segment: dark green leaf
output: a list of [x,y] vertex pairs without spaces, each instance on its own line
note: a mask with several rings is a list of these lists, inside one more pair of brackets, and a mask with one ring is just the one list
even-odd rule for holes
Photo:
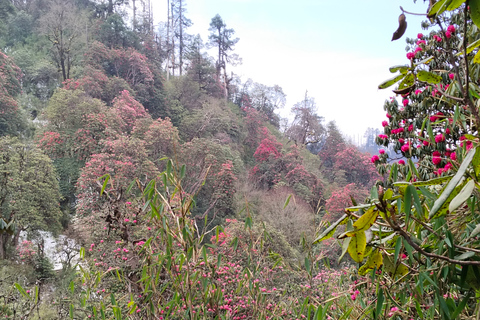
[[475,25],[479,28],[480,28],[480,1],[475,0],[473,1],[469,1],[470,11],[470,16]]

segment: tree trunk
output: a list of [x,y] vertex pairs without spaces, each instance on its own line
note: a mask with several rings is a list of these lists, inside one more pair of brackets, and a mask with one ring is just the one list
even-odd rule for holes
[[180,26],[179,35],[179,62],[180,72],[179,70],[180,76],[182,75],[183,61],[182,56],[183,58],[183,26],[182,7],[182,0],[180,0],[179,5],[179,28]]

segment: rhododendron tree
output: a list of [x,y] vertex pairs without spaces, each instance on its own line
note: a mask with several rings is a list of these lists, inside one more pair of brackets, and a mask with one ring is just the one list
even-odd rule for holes
[[371,158],[366,154],[362,153],[356,148],[352,146],[349,146],[338,152],[335,157],[334,170],[337,171],[342,170],[345,172],[345,176],[347,183],[355,183],[364,187],[370,188],[376,180],[380,178],[373,163],[372,165]]
[[12,59],[0,51],[0,135],[11,134],[18,134],[18,130],[24,128],[23,120],[15,97],[20,93],[21,89],[20,81],[21,77],[21,70],[13,63]]
[[[234,185],[232,180],[236,175],[242,163],[238,155],[227,146],[221,145],[211,140],[203,139],[195,139],[182,145],[178,155],[179,162],[187,166],[186,176],[184,180],[184,189],[190,194],[195,194],[200,190],[196,199],[196,207],[192,210],[195,214],[204,215],[209,214],[211,218],[218,217],[223,217],[228,213],[232,213],[233,207],[233,203],[232,199],[235,193]],[[219,195],[220,190],[224,191],[221,198],[223,205],[222,210],[217,212],[213,209]],[[203,188],[198,182],[205,179]]]
[[39,149],[34,146],[21,143],[18,139],[9,137],[0,137],[0,169],[2,173],[0,177],[0,202],[1,206],[0,217],[0,259],[11,258],[20,239],[20,232],[24,231],[28,235],[32,235],[40,231],[50,231],[56,233],[61,229],[60,221],[62,217],[59,205],[60,195],[54,169],[51,160]]
[[39,147],[52,158],[60,178],[60,185],[64,199],[62,205],[72,208],[75,199],[73,186],[78,178],[79,169],[84,165],[86,160],[94,153],[100,152],[103,147],[100,143],[103,139],[116,137],[121,133],[125,123],[115,109],[108,108],[102,101],[92,98],[80,89],[74,90],[58,89],[52,97],[43,115],[44,124],[40,129],[37,139]]
[[[480,156],[478,129],[480,118],[478,107],[480,89],[478,85],[479,55],[477,30],[480,26],[480,7],[477,1],[452,1],[442,0],[429,7],[428,15],[431,20],[422,25],[431,31],[427,34],[419,34],[417,39],[409,40],[408,64],[390,68],[395,77],[380,84],[379,88],[386,88],[398,83],[394,93],[403,95],[401,104],[393,98],[385,103],[388,123],[384,125],[384,134],[377,136],[377,144],[390,145],[406,160],[390,163],[388,153],[380,153],[371,159],[385,178],[382,184],[373,189],[366,203],[344,209],[342,216],[317,237],[318,242],[330,238],[339,224],[346,224],[344,231],[336,237],[342,242],[343,254],[347,253],[358,265],[358,273],[377,279],[376,300],[366,306],[364,312],[377,319],[383,316],[407,318],[446,319],[475,317],[479,314],[480,302],[478,295],[480,285],[478,253],[480,249],[478,210],[478,191]],[[395,307],[388,307],[385,302],[393,297],[398,302]]]

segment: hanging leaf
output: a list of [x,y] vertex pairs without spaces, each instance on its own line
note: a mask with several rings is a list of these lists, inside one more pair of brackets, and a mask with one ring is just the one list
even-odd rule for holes
[[449,205],[449,209],[450,213],[454,211],[455,210],[470,197],[473,192],[475,186],[475,182],[473,180],[469,180],[458,194],[452,200]]
[[398,19],[399,25],[397,29],[394,33],[391,41],[393,41],[401,38],[405,32],[407,27],[406,16],[402,13],[399,17]]
[[353,260],[359,263],[363,261],[364,256],[366,247],[366,237],[365,232],[362,231],[357,233],[351,237],[350,243],[348,248],[348,252]]
[[418,80],[432,84],[437,84],[441,82],[442,81],[442,77],[436,74],[422,70],[420,70],[417,74],[417,76]]

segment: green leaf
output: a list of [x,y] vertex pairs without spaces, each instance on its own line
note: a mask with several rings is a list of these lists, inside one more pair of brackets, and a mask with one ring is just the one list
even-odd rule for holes
[[345,213],[342,217],[335,222],[333,223],[316,238],[313,242],[313,244],[327,239],[333,236],[334,233],[336,228],[343,220],[347,218],[347,216]]
[[397,182],[393,184],[396,186],[405,186],[412,185],[416,187],[423,186],[437,185],[450,180],[453,176],[448,176],[444,177],[441,177],[432,179],[425,181],[419,181],[411,183],[402,181],[403,182]]
[[448,11],[452,11],[456,9],[462,5],[465,1],[466,0],[452,0],[451,2],[446,9]]
[[429,216],[430,220],[439,210],[443,205],[450,195],[455,189],[458,184],[462,179],[465,173],[473,158],[476,151],[476,147],[469,151],[457,172],[454,177],[453,177],[445,188],[442,193],[435,202],[430,212]]
[[285,209],[288,205],[292,196],[292,194],[289,194],[285,202],[283,209]]
[[351,237],[351,240],[348,248],[348,252],[353,260],[359,263],[363,261],[364,256],[366,247],[366,237],[365,232],[362,231],[357,233]]
[[427,64],[433,60],[434,58],[434,56],[429,56],[431,57],[428,57],[422,60],[415,63],[414,65],[416,66],[420,65]]
[[464,309],[467,303],[471,296],[472,292],[470,291],[469,290],[467,294],[464,298],[454,311],[451,316],[451,319],[456,319]]
[[461,106],[457,105],[456,104],[455,109],[453,121],[454,126],[457,122],[459,118],[460,114],[460,107]]
[[431,8],[428,13],[428,17],[430,18],[434,18],[439,15],[441,14],[445,11],[452,1],[453,0],[440,0],[433,6]]
[[[340,263],[340,262],[343,258],[348,249],[351,239],[351,237],[345,237],[347,238],[343,239],[342,248],[342,252],[339,258],[338,259],[338,263]],[[349,221],[351,221],[350,219]]]
[[367,262],[361,267],[360,267],[358,271],[359,275],[364,275],[370,270],[376,267],[378,270],[383,264],[383,257],[379,250],[377,248],[372,254],[368,256]]
[[477,224],[473,231],[471,232],[470,237],[474,237],[480,233],[480,224]]
[[[354,227],[355,233],[358,232],[368,230],[373,224],[376,220],[378,215],[378,210],[375,210],[375,207],[371,207],[368,211],[361,216],[353,225]],[[347,235],[350,236],[352,235]]]
[[390,79],[385,81],[378,86],[379,89],[384,89],[389,87],[396,83],[405,77],[405,75],[404,74],[400,74]]
[[183,179],[185,177],[186,169],[186,165],[184,165],[186,164],[182,165],[180,172],[180,179]]
[[71,319],[73,320],[74,318],[74,308],[73,304],[70,304],[69,309],[69,314]]
[[436,74],[422,70],[420,70],[417,74],[417,76],[418,80],[432,84],[437,84],[441,82],[442,81],[442,77]]
[[17,289],[22,295],[23,296],[26,298],[30,299],[30,297],[24,289],[19,283],[14,283],[14,285]]
[[469,1],[470,11],[470,16],[475,25],[479,28],[480,28],[480,2],[475,0],[476,1]]
[[389,71],[392,73],[396,73],[394,72],[400,71],[401,75],[402,74],[408,73],[407,72],[410,67],[409,65],[397,65],[399,66],[394,66],[389,68]]
[[106,174],[102,176],[97,179],[98,180],[99,180],[103,178],[105,178],[105,179],[100,192],[100,196],[102,196],[105,189],[107,185],[110,178],[110,175],[108,174]]
[[475,253],[470,251],[468,252],[466,252],[460,255],[456,256],[455,257],[456,260],[464,260],[469,258],[475,256]]
[[384,301],[384,297],[383,290],[384,289],[380,288],[379,291],[377,298],[377,302],[375,310],[375,319],[379,319],[379,318],[382,313],[383,305]]
[[409,72],[405,77],[399,84],[397,90],[400,90],[408,88],[414,85],[415,79],[415,77],[413,73],[411,72]]
[[394,265],[398,264],[397,263],[401,248],[402,248],[402,237],[398,237],[396,242],[394,256]]
[[453,198],[449,205],[449,209],[450,213],[454,211],[455,210],[470,197],[473,192],[475,186],[475,182],[473,180],[469,180],[462,189],[457,196],[455,196],[454,200]]

